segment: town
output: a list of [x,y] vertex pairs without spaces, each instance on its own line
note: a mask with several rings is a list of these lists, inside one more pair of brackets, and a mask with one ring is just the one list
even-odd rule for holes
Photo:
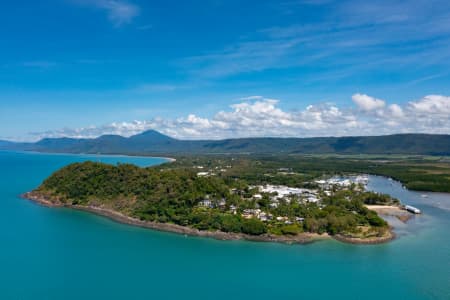
[[[300,216],[290,217],[286,215],[278,215],[276,209],[281,205],[288,206],[292,203],[303,205],[313,204],[320,209],[326,206],[322,201],[324,197],[331,197],[339,192],[346,191],[351,191],[354,193],[361,193],[365,192],[365,186],[369,180],[367,175],[341,177],[335,176],[324,179],[315,180],[313,183],[317,187],[314,189],[302,188],[298,188],[281,185],[250,185],[243,190],[239,190],[234,188],[229,191],[235,195],[239,195],[242,201],[241,206],[234,204],[227,205],[227,201],[225,198],[213,199],[210,195],[206,195],[205,199],[199,201],[198,205],[203,208],[218,209],[226,211],[234,215],[239,214],[245,219],[250,219],[254,218],[264,222],[269,222],[273,221],[289,225],[303,222],[305,218]],[[196,176],[214,176],[215,174],[211,172],[199,172]]]

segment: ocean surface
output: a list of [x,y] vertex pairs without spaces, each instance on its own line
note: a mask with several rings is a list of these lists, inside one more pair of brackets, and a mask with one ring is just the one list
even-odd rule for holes
[[329,240],[306,245],[289,245],[236,241],[220,241],[203,238],[187,237],[124,225],[89,213],[60,208],[47,208],[20,198],[20,194],[37,187],[46,177],[59,168],[72,162],[90,160],[111,163],[130,163],[145,166],[161,163],[163,159],[153,158],[59,155],[28,153],[0,152],[0,299],[234,299],[450,299],[450,194],[412,192],[402,188],[401,184],[381,177],[370,177],[369,188],[376,191],[388,193],[421,209],[424,214],[415,217],[406,224],[396,222],[396,231],[399,238],[390,243],[379,245],[351,245]]

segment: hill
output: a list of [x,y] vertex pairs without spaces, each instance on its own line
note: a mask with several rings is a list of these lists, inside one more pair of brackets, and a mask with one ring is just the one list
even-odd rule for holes
[[334,137],[300,138],[273,138],[269,137],[255,138],[244,138],[220,140],[181,140],[172,138],[156,131],[151,130],[127,138],[116,135],[106,135],[93,139],[51,138],[47,138],[35,143],[22,143],[0,142],[0,149],[19,150],[28,150],[46,152],[79,153],[128,154],[224,154],[228,153],[283,154],[404,154],[429,155],[450,155],[450,135],[414,134],[400,134],[380,136]]

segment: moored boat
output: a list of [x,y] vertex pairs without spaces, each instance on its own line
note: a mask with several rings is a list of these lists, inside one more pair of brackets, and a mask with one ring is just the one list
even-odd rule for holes
[[404,208],[406,210],[412,213],[417,214],[421,214],[421,211],[419,209],[409,205],[405,205]]

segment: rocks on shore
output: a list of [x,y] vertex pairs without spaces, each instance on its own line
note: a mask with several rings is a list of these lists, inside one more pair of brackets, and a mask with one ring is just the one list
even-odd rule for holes
[[72,205],[64,204],[58,201],[53,201],[34,191],[23,194],[22,197],[48,207],[66,207],[89,212],[106,217],[119,222],[135,226],[169,232],[192,236],[205,237],[221,240],[244,240],[260,242],[273,242],[289,244],[304,244],[326,239],[333,238],[342,242],[357,244],[377,244],[390,241],[396,237],[391,229],[386,236],[381,237],[359,238],[349,237],[341,235],[331,236],[325,233],[320,235],[315,233],[302,233],[295,235],[285,235],[281,236],[272,234],[252,235],[241,233],[234,233],[218,231],[204,231],[193,228],[170,223],[163,223],[139,220],[110,209],[92,206]]

